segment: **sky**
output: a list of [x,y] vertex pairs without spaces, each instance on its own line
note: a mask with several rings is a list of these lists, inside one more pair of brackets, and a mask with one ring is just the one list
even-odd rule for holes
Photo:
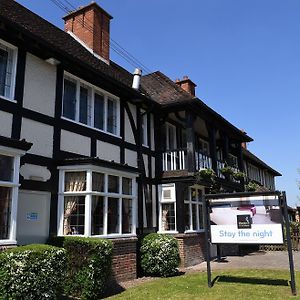
[[[181,78],[186,75],[197,84],[196,95],[208,105],[237,127],[245,130],[254,140],[248,145],[248,149],[283,175],[276,180],[277,190],[286,190],[289,206],[300,205],[298,184],[300,163],[300,141],[299,137],[300,119],[300,0],[294,0],[163,0],[97,0],[97,3],[113,17],[111,24],[111,38],[118,43],[151,71],[160,70],[172,79]],[[60,18],[67,13],[58,7],[50,0],[16,0],[18,2],[62,29],[64,21]],[[134,68],[115,52],[111,51],[111,59],[133,73]],[[61,0],[68,9],[88,4],[91,0]]]

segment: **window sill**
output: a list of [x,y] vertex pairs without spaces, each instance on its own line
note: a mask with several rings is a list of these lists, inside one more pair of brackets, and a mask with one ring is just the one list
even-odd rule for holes
[[[137,237],[137,235],[132,233],[130,234],[118,234],[100,235],[92,235],[88,236],[82,235],[76,234],[78,235],[60,235],[58,236],[69,237],[79,237],[96,238],[105,238],[109,239],[120,238],[130,238]],[[1,246],[1,242],[0,240],[0,244]]]
[[91,129],[96,131],[99,132],[115,137],[121,139],[121,136],[116,134],[111,133],[97,128],[93,127],[83,123],[78,122],[74,120],[61,116],[61,119],[67,121],[68,121],[75,124]]
[[15,240],[6,240],[8,239],[2,240],[0,238],[0,247],[3,246],[7,246],[7,245],[11,246],[15,246],[17,245],[17,241]]
[[17,101],[15,99],[6,97],[1,95],[0,96],[1,99],[15,103],[17,103]]
[[200,233],[202,233],[206,231],[203,229],[199,230],[187,230],[183,233],[187,234]]
[[173,231],[175,230],[171,231],[159,231],[156,233],[163,234],[178,234],[178,231]]

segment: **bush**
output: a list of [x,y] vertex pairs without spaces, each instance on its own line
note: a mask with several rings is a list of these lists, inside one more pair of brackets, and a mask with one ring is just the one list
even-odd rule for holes
[[165,277],[175,275],[178,271],[180,260],[179,254],[178,243],[174,237],[162,234],[153,233],[146,236],[142,241],[141,250],[141,266],[146,275],[157,276]]
[[66,259],[65,250],[55,247],[47,245],[27,245],[8,250],[0,254],[0,299],[56,299],[61,290],[61,284],[65,275],[64,272]]
[[49,239],[49,243],[62,246],[66,249],[67,255],[67,274],[64,285],[65,294],[70,295],[84,299],[93,299],[98,298],[102,294],[110,275],[112,258],[112,243],[107,240],[96,238],[70,237],[56,237]]

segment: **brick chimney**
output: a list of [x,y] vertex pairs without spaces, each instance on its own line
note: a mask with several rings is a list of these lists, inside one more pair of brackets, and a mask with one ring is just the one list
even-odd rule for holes
[[63,17],[63,19],[65,22],[65,31],[73,34],[90,49],[92,50],[92,52],[98,55],[108,62],[110,57],[110,21],[112,17],[98,5],[94,2],[84,7],[80,7],[76,10]]
[[198,86],[187,77],[189,76],[184,76],[182,80],[177,79],[176,78],[175,83],[187,92],[193,96],[195,96],[195,87]]
[[[247,151],[247,143],[246,142],[242,142],[241,144],[242,148],[246,149]],[[241,132],[245,134],[247,134],[245,130],[244,129],[240,129]]]

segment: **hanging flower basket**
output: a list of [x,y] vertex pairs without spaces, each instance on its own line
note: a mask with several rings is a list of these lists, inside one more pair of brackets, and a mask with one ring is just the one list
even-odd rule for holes
[[221,167],[220,172],[225,176],[229,176],[234,174],[234,171],[231,167],[227,166],[226,166],[222,168]]
[[239,181],[245,178],[245,173],[241,172],[236,172],[232,174],[232,175],[234,179]]
[[199,170],[196,175],[196,177],[195,175],[197,181],[205,180],[206,181],[214,181],[214,180],[216,176],[216,175],[213,169],[207,168],[209,169],[205,169]]

